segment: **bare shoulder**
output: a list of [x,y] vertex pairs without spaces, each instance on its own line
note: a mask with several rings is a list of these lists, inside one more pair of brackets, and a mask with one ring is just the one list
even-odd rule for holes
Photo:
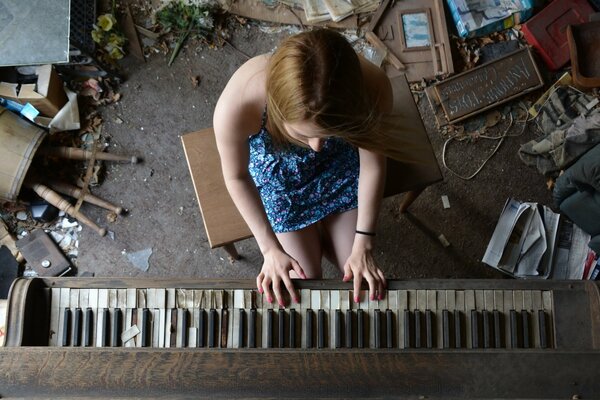
[[393,103],[392,87],[389,79],[383,70],[372,63],[363,57],[359,55],[360,64],[367,89],[376,103],[377,102],[379,110],[385,113],[391,112]]
[[217,138],[222,135],[243,135],[247,136],[258,131],[260,127],[260,119],[266,98],[266,69],[268,61],[268,55],[261,55],[252,58],[242,65],[232,76],[225,87],[215,107],[213,118],[213,124]]

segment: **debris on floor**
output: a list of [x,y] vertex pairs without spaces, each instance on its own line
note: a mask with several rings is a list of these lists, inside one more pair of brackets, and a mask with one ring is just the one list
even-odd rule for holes
[[129,261],[137,268],[142,271],[147,272],[149,267],[149,259],[153,252],[152,248],[148,248],[136,252],[130,253],[124,251],[124,254],[126,254]]

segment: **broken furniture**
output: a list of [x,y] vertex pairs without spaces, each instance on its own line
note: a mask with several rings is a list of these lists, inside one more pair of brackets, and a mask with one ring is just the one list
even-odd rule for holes
[[586,0],[554,0],[527,22],[522,25],[522,31],[527,42],[533,46],[551,70],[556,70],[568,63],[570,58],[568,41],[567,40],[567,29],[568,25],[580,24],[588,21],[588,16],[594,12],[593,8],[589,4]]
[[557,178],[553,194],[555,203],[565,215],[584,231],[592,236],[588,246],[598,254],[600,253],[600,143],[589,150],[562,174]]
[[455,123],[535,90],[543,86],[543,81],[528,46],[505,56],[444,80],[426,89],[426,94],[435,114],[439,127]]
[[[201,212],[210,248],[223,247],[233,259],[239,258],[234,243],[252,236],[251,232],[236,207],[227,190],[222,173],[220,159],[217,149],[215,136],[212,127],[201,131],[185,134],[181,138]],[[422,191],[428,186],[443,179],[442,175],[408,84],[404,76],[400,76],[392,80],[394,99],[394,112],[415,121],[413,135],[409,140],[414,146],[413,160],[405,161],[389,160],[384,196],[407,192],[400,206],[400,211],[404,212]]]
[[576,85],[581,87],[588,88],[600,87],[600,20],[579,25],[568,25],[567,35],[570,52],[572,68],[573,80]]
[[405,74],[409,82],[420,81],[424,78],[433,78],[439,75],[453,74],[454,70],[451,53],[451,48],[446,23],[443,0],[406,0],[398,2],[388,0],[384,0],[374,16],[366,30],[366,37],[373,46],[381,50],[387,50],[387,59],[391,66],[386,66],[386,74],[391,77]]

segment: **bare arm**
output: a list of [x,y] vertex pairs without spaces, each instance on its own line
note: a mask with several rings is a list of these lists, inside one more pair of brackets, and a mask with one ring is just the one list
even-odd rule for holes
[[[379,212],[383,195],[386,169],[386,157],[365,149],[359,149],[360,169],[359,173],[357,230],[369,232],[375,232]],[[369,285],[371,299],[375,299],[376,291],[381,299],[385,285],[385,279],[381,270],[376,266],[371,253],[373,246],[373,236],[356,233],[353,244],[352,253],[345,267],[345,279],[349,280],[350,276],[354,276],[354,291],[358,292],[362,278],[366,279]],[[367,83],[371,85],[376,96],[377,106],[381,113],[391,113],[393,101],[391,85],[386,75],[379,69],[365,60],[360,60],[367,79]]]
[[261,272],[257,278],[257,286],[259,291],[267,293],[267,300],[272,299],[270,287],[272,283],[277,301],[282,305],[283,299],[279,284],[283,282],[294,299],[298,297],[293,288],[289,273],[292,269],[302,278],[304,273],[298,263],[284,252],[269,222],[257,189],[248,171],[249,155],[249,135],[259,130],[252,127],[255,125],[256,113],[251,104],[244,101],[244,97],[239,95],[240,88],[235,79],[245,81],[244,70],[240,76],[234,76],[224,91],[216,106],[213,121],[214,128],[225,184],[235,204],[254,235],[261,252],[265,260]]

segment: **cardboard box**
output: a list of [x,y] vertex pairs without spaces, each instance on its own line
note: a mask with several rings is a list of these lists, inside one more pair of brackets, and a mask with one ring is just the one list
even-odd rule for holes
[[49,117],[54,117],[67,102],[68,100],[64,90],[62,81],[51,65],[44,65],[36,68],[37,82],[32,84],[24,84],[20,85],[13,83],[0,82],[0,97],[2,97],[16,101],[22,104],[30,103],[43,115]]
[[500,1],[488,0],[475,1],[465,0],[446,0],[460,37],[469,38],[484,36],[494,32],[509,28],[525,21],[533,15],[536,0],[504,0]]

